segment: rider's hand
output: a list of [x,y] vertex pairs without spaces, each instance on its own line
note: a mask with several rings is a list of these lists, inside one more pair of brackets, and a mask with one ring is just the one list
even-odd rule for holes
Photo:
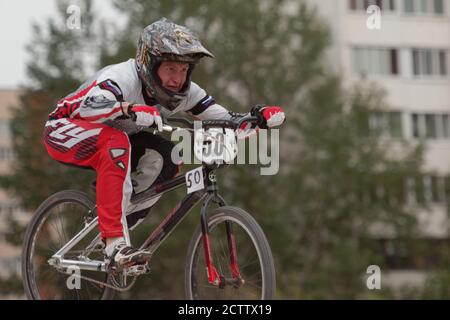
[[258,127],[265,129],[274,127],[279,126],[285,121],[285,113],[283,109],[279,106],[260,106],[253,107],[251,111],[251,114],[258,117]]
[[158,131],[162,131],[163,123],[159,110],[155,106],[137,105],[130,105],[128,112],[131,117],[132,117],[136,124],[140,126],[144,126],[148,127],[154,125],[157,127]]

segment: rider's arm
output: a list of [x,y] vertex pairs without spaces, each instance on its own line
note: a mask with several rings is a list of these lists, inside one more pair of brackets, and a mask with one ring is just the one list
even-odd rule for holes
[[[218,119],[223,120],[237,120],[242,117],[246,116],[250,113],[237,113],[231,112],[222,106],[216,103],[213,97],[207,94],[204,90],[194,83],[192,84],[189,96],[190,100],[195,102],[191,108],[187,109],[187,113],[200,120],[214,120]],[[279,106],[262,106],[253,108],[251,112],[259,117],[259,127],[253,124],[244,123],[238,131],[238,138],[246,138],[257,132],[260,126],[262,128],[272,127],[280,125],[284,122],[285,116],[284,112]]]
[[228,110],[222,106],[216,103],[213,97],[207,94],[206,91],[196,84],[197,83],[192,82],[190,88],[188,96],[183,107],[183,111],[185,111],[190,115],[196,119],[201,120],[210,120],[214,119],[227,120],[231,119],[231,115],[230,115]]
[[156,124],[160,131],[162,130],[162,120],[159,111],[156,107],[152,106],[141,105],[133,104],[123,101],[124,94],[118,84],[111,79],[107,79],[97,84],[87,93],[80,106],[76,111],[72,112],[71,117],[96,122],[103,122],[120,118],[132,118],[136,125],[146,127]]
[[70,116],[71,118],[89,120],[87,121],[103,122],[109,120],[113,120],[119,117],[124,116],[128,117],[127,108],[128,104],[123,102],[123,94],[122,90],[116,82],[110,79],[102,81],[91,88],[86,94],[81,102],[80,107],[73,111]]
[[195,118],[201,120],[210,120],[215,119],[226,120],[230,120],[232,117],[229,111],[221,105],[217,104],[212,96],[207,95],[199,101],[193,108],[187,111],[187,112]]
[[[192,109],[188,110],[188,114],[192,115],[195,118],[201,120],[237,120],[242,117],[248,115],[248,113],[237,113],[231,112],[222,106],[216,103],[213,97],[206,94]],[[256,125],[251,125],[246,123],[241,126],[237,132],[238,139],[245,139],[258,132]]]

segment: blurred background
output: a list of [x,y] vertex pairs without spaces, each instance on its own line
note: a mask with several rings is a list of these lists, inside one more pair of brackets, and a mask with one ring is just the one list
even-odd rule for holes
[[[221,104],[234,111],[245,112],[258,103],[283,105],[287,113],[287,121],[280,131],[280,169],[277,175],[262,176],[258,165],[236,165],[220,174],[220,193],[231,203],[250,211],[266,232],[276,261],[278,299],[450,299],[450,244],[449,239],[450,161],[450,0],[214,0],[180,0],[12,1],[0,0],[0,37],[2,41],[0,72],[0,296],[4,299],[24,299],[20,271],[21,245],[27,223],[40,203],[54,192],[73,187],[90,193],[89,184],[95,177],[93,173],[68,168],[50,159],[41,141],[44,124],[56,101],[74,90],[100,67],[134,58],[139,33],[146,26],[164,16],[195,31],[215,58],[199,65],[192,78]],[[192,232],[199,222],[199,211],[197,207],[161,247],[151,262],[153,272],[128,293],[120,294],[118,298],[182,299],[185,252]],[[183,189],[162,198],[133,237],[133,242],[142,239],[149,227],[157,225],[183,195]],[[372,265],[380,266],[381,289],[369,289],[367,268]],[[73,19],[72,5],[80,9],[79,29]]]

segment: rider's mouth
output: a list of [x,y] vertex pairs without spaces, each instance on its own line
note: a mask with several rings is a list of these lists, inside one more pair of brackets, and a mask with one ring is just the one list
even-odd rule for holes
[[180,91],[180,87],[176,86],[167,86],[166,88],[171,91],[174,92],[178,92]]

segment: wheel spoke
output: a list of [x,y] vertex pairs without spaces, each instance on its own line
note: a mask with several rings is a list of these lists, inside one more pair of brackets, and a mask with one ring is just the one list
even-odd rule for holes
[[[24,279],[24,285],[27,289],[27,293],[31,294],[32,298],[47,299],[101,299],[104,295],[105,289],[85,279],[76,279],[80,284],[80,288],[68,289],[67,281],[71,275],[62,273],[64,270],[58,270],[47,261],[84,227],[84,218],[94,206],[93,201],[81,194],[67,191],[68,196],[63,200],[51,202],[37,213],[37,218],[34,222],[36,226],[26,240],[27,254],[24,262],[29,273]],[[62,258],[77,260],[98,233],[97,231],[88,234],[68,252]],[[82,271],[82,275],[103,282],[108,278],[105,273],[96,271]],[[93,260],[103,260],[102,250],[92,250],[86,257]]]

